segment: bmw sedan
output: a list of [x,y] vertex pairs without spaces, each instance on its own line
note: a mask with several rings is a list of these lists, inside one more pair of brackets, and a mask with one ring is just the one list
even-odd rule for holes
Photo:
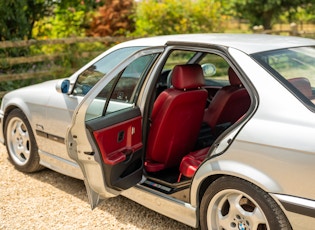
[[90,204],[93,209],[101,200],[120,195],[124,196],[162,214],[195,228],[227,230],[253,229],[258,230],[315,229],[315,185],[312,178],[315,172],[315,40],[302,38],[266,35],[212,34],[191,34],[164,36],[138,39],[118,44],[94,59],[67,79],[55,80],[19,89],[6,94],[2,100],[0,115],[0,141],[6,145],[9,158],[16,169],[27,173],[34,172],[46,167],[66,175],[84,180]]

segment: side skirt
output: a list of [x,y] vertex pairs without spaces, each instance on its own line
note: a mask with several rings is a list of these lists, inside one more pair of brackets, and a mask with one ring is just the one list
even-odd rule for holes
[[181,201],[164,194],[141,185],[136,186],[122,192],[121,195],[122,195],[150,209],[175,220],[195,228],[198,227],[197,211],[195,207],[191,206],[191,204]]
[[76,163],[57,156],[51,154],[40,150],[38,151],[40,158],[40,164],[50,169],[62,174],[79,179],[83,180],[84,178],[82,172],[80,168]]

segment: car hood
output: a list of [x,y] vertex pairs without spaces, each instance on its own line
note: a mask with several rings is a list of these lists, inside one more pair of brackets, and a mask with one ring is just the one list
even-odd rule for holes
[[53,80],[21,88],[16,90],[14,90],[6,94],[3,99],[5,101],[14,100],[18,100],[22,99],[23,101],[27,103],[38,104],[46,104],[48,100],[52,93],[57,93],[55,87],[57,83],[60,79],[58,80]]

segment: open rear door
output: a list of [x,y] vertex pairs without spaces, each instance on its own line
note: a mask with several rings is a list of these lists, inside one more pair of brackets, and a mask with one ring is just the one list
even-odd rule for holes
[[86,95],[74,114],[71,126],[68,131],[66,142],[67,142],[69,156],[78,163],[83,173],[85,183],[92,209],[96,206],[101,199],[117,195],[122,191],[135,185],[142,179],[143,167],[142,119],[141,110],[136,104],[137,96],[148,71],[150,69],[160,50],[144,50],[137,53],[125,61],[97,83],[91,91]]

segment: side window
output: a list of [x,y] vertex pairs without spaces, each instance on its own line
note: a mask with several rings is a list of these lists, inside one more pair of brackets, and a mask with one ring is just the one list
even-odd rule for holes
[[120,77],[111,96],[111,101],[118,101],[128,103],[133,103],[134,101],[136,91],[136,87],[139,81],[149,65],[155,55],[146,55],[148,56],[144,56],[137,59],[125,68]]
[[164,66],[163,71],[171,70],[173,69],[175,65],[185,64],[189,62],[189,60],[197,53],[193,51],[192,51],[174,50],[169,56]]
[[206,82],[206,85],[211,86],[217,86],[221,87],[224,86],[229,85],[228,72],[229,65],[227,61],[222,57],[216,54],[212,53],[206,53],[194,51],[180,50],[173,50],[169,56],[165,64],[161,74],[160,80],[157,84],[162,88],[160,91],[164,89],[170,85],[170,81],[169,77],[170,75],[170,71],[175,67],[173,66],[182,64],[191,63],[197,63],[201,65],[203,69]]
[[254,55],[257,60],[274,74],[274,75],[282,80],[287,80],[287,85],[296,96],[300,98],[311,106],[314,106],[315,102],[315,79],[314,75],[315,57],[315,47],[298,47],[296,48],[284,49],[280,50],[272,51],[261,53]]
[[[151,55],[142,56],[135,60],[130,64],[119,74],[108,83],[90,105],[88,111],[86,118],[88,120],[96,118],[104,115],[104,106],[107,106],[106,110],[105,115],[122,110],[128,108],[133,107],[138,93],[140,89],[141,83],[144,78],[156,55],[157,54],[149,54]],[[110,98],[107,104],[107,98]]]
[[105,56],[97,62],[95,63],[84,71],[79,75],[74,87],[73,94],[74,95],[78,95],[82,96],[86,95],[91,88],[103,77],[113,68],[117,65],[123,60],[129,56],[134,52],[144,47],[127,47],[125,48],[119,49],[112,52]]
[[174,66],[188,63],[193,57],[197,53],[193,51],[175,50],[170,53],[160,75],[160,77],[157,84],[157,96],[161,92],[167,88],[169,88],[171,84],[171,72],[174,67]]
[[203,57],[199,63],[203,68],[206,82],[207,85],[216,86],[222,86],[229,85],[228,71],[229,65],[226,60],[222,57],[216,54],[210,53],[208,53]]

